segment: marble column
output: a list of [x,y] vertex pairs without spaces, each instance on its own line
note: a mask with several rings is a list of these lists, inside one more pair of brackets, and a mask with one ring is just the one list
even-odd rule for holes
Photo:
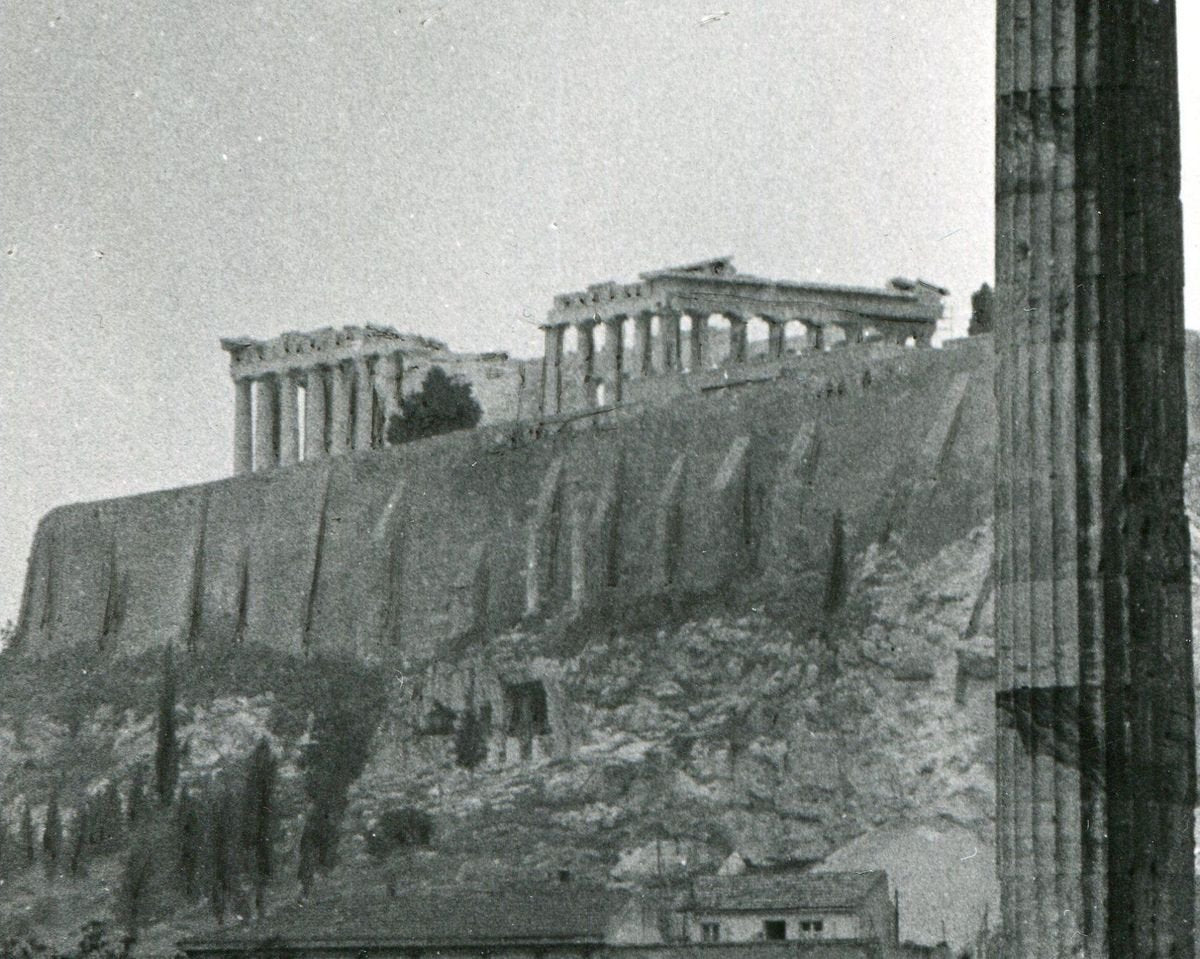
[[1001,0],[997,8],[995,255],[997,448],[995,473],[997,865],[1007,957],[1191,958],[1194,954],[1193,812],[1196,796],[1189,534],[1182,489],[1186,452],[1178,84],[1174,2]]
[[577,374],[579,386],[580,402],[584,408],[591,409],[597,405],[597,384],[595,376],[595,358],[594,321],[584,321],[576,325]]
[[345,363],[339,363],[329,368],[329,412],[328,416],[329,430],[329,455],[334,456],[343,455],[349,451],[351,438],[350,433],[352,398],[351,372]]
[[669,373],[679,371],[680,365],[681,315],[676,312],[665,312],[659,315],[659,334],[662,372]]
[[327,370],[319,365],[306,370],[305,416],[305,441],[304,456],[305,460],[315,460],[327,456]]
[[374,392],[369,360],[366,356],[355,359],[353,366],[354,390],[354,404],[352,445],[355,450],[369,450],[372,446],[374,401]]
[[636,335],[635,346],[635,368],[639,377],[653,376],[654,370],[652,347],[652,324],[653,314],[644,312],[637,315],[635,319],[635,331]]
[[[401,390],[401,381],[403,365],[403,354],[395,353],[377,356],[373,375],[375,394],[382,414],[383,430],[386,435],[387,422],[391,416],[400,412]],[[384,440],[386,436],[380,436],[380,441]]]
[[727,362],[732,363],[742,363],[746,361],[747,355],[747,322],[745,317],[737,314],[726,314],[729,324],[729,350]]
[[234,457],[234,474],[243,474],[251,471],[253,467],[253,425],[252,380],[247,377],[242,377],[234,380],[235,390]]
[[811,351],[821,352],[825,350],[826,346],[826,342],[825,329],[823,325],[815,324],[809,324],[805,326],[806,344]]
[[294,373],[288,369],[280,373],[277,381],[279,412],[279,464],[284,466],[295,464],[299,458],[299,432],[297,383]]
[[544,349],[542,367],[542,414],[552,416],[561,412],[562,389],[562,364],[565,327],[558,325],[543,327],[544,335]]
[[279,464],[279,423],[278,382],[275,374],[265,374],[256,380],[256,400],[254,466],[255,470],[266,470]]
[[785,354],[786,326],[784,322],[770,317],[763,317],[768,325],[768,358],[773,359],[779,359]]
[[707,368],[711,353],[709,342],[709,314],[705,313],[701,314],[693,313],[689,340],[690,360],[690,370],[695,373]]
[[604,322],[606,331],[605,337],[607,362],[605,379],[607,386],[606,400],[608,404],[616,404],[622,401],[623,393],[624,333],[625,315],[607,318]]

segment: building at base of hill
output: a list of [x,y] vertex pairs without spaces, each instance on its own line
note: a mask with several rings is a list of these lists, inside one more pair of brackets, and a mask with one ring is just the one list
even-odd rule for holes
[[259,923],[231,927],[182,941],[179,948],[191,959],[249,959],[253,957],[316,959],[369,956],[379,959],[422,959],[483,956],[492,959],[760,959],[894,959],[902,954],[896,936],[896,918],[884,872],[714,877],[680,890],[615,890],[578,883],[511,884],[487,889],[447,888],[293,904]]

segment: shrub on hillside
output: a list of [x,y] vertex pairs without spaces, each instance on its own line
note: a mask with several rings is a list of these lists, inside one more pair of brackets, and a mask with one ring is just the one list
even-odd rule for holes
[[383,859],[400,850],[429,846],[433,842],[434,826],[432,818],[425,811],[409,806],[386,809],[373,827],[364,830],[363,835],[368,853],[374,858]]

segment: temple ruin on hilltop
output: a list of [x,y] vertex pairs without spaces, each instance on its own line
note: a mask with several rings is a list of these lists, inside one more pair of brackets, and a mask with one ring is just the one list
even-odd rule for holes
[[[681,393],[701,391],[728,378],[732,366],[776,363],[853,344],[930,345],[947,291],[922,281],[894,279],[883,289],[764,279],[737,273],[729,257],[639,274],[636,283],[595,283],[582,292],[558,294],[544,323],[545,354],[535,361],[512,360],[504,353],[459,354],[433,339],[373,326],[286,333],[272,340],[223,339],[235,385],[235,473],[241,473],[384,446],[387,418],[399,411],[402,396],[419,388],[423,373],[435,365],[470,383],[484,413],[483,422],[542,420],[636,402],[656,402]],[[802,332],[789,338],[789,324]]]

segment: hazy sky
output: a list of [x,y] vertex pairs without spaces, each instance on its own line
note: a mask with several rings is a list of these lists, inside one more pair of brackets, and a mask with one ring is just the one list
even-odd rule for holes
[[[232,389],[217,337],[371,321],[436,336],[458,348],[537,353],[537,323],[557,291],[689,260],[733,253],[740,269],[765,275],[877,284],[894,275],[923,276],[950,287],[955,323],[965,325],[969,292],[992,274],[993,5],[982,0],[515,0],[215,2],[0,0],[0,503],[0,618],[14,616],[36,520],[54,505],[186,484],[228,474],[232,458]],[[1181,56],[1190,261],[1197,263],[1200,84],[1190,58]],[[1200,14],[1189,4],[1181,13],[1180,36],[1200,36]],[[1200,325],[1200,301],[1189,291],[1189,325]]]

